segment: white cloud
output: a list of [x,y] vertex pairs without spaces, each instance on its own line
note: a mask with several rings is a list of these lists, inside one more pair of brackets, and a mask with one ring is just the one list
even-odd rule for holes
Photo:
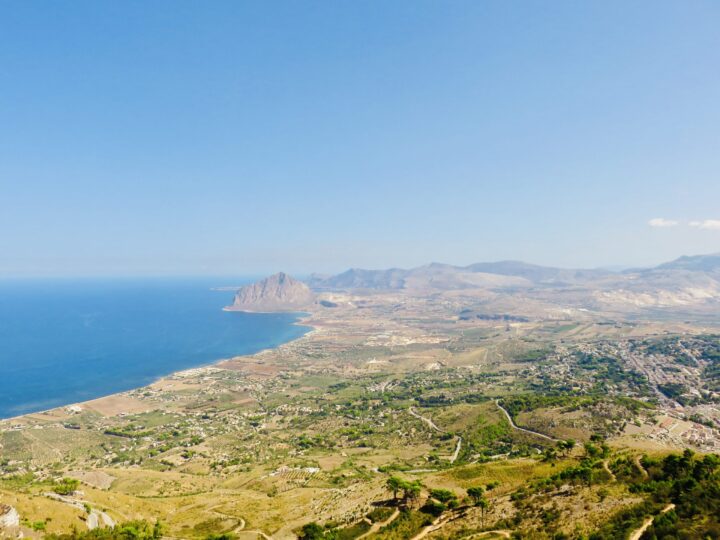
[[697,221],[692,221],[688,224],[692,227],[709,230],[720,230],[720,220],[714,219],[707,219],[709,220]]
[[653,218],[648,221],[648,224],[652,227],[656,227],[660,228],[677,226],[679,223],[678,221],[661,218]]

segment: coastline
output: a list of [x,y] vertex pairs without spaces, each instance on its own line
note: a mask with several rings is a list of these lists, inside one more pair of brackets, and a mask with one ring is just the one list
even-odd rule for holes
[[223,369],[220,364],[241,358],[250,358],[278,350],[287,345],[301,340],[315,334],[319,331],[319,327],[311,323],[313,314],[308,311],[287,311],[257,312],[222,308],[223,311],[236,312],[242,312],[252,314],[285,314],[298,315],[298,319],[294,321],[291,325],[307,327],[309,329],[301,335],[272,347],[268,347],[257,351],[251,354],[244,354],[211,360],[210,362],[196,366],[168,373],[158,377],[148,384],[100,396],[87,400],[69,403],[50,408],[0,419],[0,427],[4,427],[3,424],[28,418],[34,415],[48,415],[56,411],[64,411],[72,407],[81,407],[89,403],[116,398],[128,393],[152,386],[183,374],[211,368]]

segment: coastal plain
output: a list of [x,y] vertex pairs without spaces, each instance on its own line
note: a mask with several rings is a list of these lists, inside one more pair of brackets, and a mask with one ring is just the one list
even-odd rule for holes
[[[0,421],[0,502],[18,510],[20,523],[1,530],[7,536],[38,537],[136,520],[161,521],[165,538],[202,539],[220,535],[241,539],[309,537],[307,524],[317,524],[326,538],[585,538],[595,534],[621,511],[638,507],[646,498],[630,484],[647,474],[653,459],[690,449],[699,456],[720,452],[719,363],[720,340],[715,306],[684,304],[667,309],[657,303],[638,307],[636,291],[630,304],[594,291],[591,303],[580,286],[530,287],[517,276],[461,275],[442,269],[429,281],[421,275],[404,276],[402,286],[341,286],[311,281],[315,297],[299,323],[313,328],[305,336],[271,350],[173,374],[146,387],[66,407]],[[417,496],[400,501],[387,487],[390,477],[420,486]],[[471,505],[470,489],[482,485],[486,504]],[[74,479],[79,483],[65,495],[56,487]],[[582,467],[589,469],[587,482],[571,476]],[[457,498],[442,502],[443,489]]]

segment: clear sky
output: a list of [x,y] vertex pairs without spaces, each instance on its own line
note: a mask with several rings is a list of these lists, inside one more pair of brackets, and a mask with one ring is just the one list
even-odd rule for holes
[[57,1],[13,0],[0,3],[0,275],[248,274],[283,270],[299,273],[361,267],[411,266],[436,261],[460,264],[509,258],[560,266],[647,265],[689,254],[720,251],[720,5],[715,1],[342,1]]

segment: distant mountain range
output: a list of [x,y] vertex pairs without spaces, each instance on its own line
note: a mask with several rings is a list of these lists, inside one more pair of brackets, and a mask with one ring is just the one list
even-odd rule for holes
[[476,286],[526,286],[543,284],[567,285],[591,279],[599,279],[616,273],[608,270],[594,269],[565,269],[535,265],[517,261],[502,261],[498,262],[477,263],[462,267],[436,263],[410,269],[367,270],[363,269],[351,269],[334,276],[312,276],[308,282],[311,287],[317,289],[401,289],[410,286],[416,287],[422,284],[439,286],[439,288],[464,288]]
[[683,270],[708,272],[717,274],[720,270],[720,253],[714,254],[690,256],[683,256],[673,261],[659,265],[653,270]]
[[632,269],[617,272],[603,269],[567,269],[535,265],[517,261],[504,261],[457,266],[435,263],[409,269],[394,268],[383,270],[351,269],[333,276],[312,276],[304,283],[282,272],[239,289],[229,310],[258,311],[284,311],[301,310],[317,304],[328,307],[332,302],[322,299],[332,293],[399,292],[418,295],[437,294],[481,298],[489,305],[516,307],[517,313],[527,313],[529,309],[540,314],[543,310],[572,308],[599,311],[626,312],[651,309],[679,307],[689,309],[716,310],[720,304],[720,254],[685,256],[652,268]]
[[313,276],[306,282],[314,291],[402,291],[413,292],[485,290],[530,298],[547,303],[561,301],[568,305],[580,306],[592,309],[613,309],[623,311],[640,309],[706,305],[720,302],[720,254],[685,256],[652,268],[631,269],[617,272],[604,269],[567,269],[535,265],[517,261],[505,261],[456,266],[436,263],[409,269],[394,268],[386,270],[351,269],[334,276]]
[[[504,261],[472,264],[467,266],[457,266],[435,263],[410,269],[395,268],[384,270],[351,269],[334,276],[311,276],[308,282],[311,288],[323,290],[372,289],[400,289],[422,285],[431,286],[435,285],[441,288],[463,288],[486,285],[493,286],[536,286],[540,285],[565,286],[637,275],[659,274],[676,271],[700,272],[714,274],[717,278],[720,271],[720,253],[709,255],[685,256],[652,268],[634,269],[617,272],[605,269],[567,269],[530,264],[519,261]],[[504,280],[488,276],[501,276],[505,278],[517,278]]]

